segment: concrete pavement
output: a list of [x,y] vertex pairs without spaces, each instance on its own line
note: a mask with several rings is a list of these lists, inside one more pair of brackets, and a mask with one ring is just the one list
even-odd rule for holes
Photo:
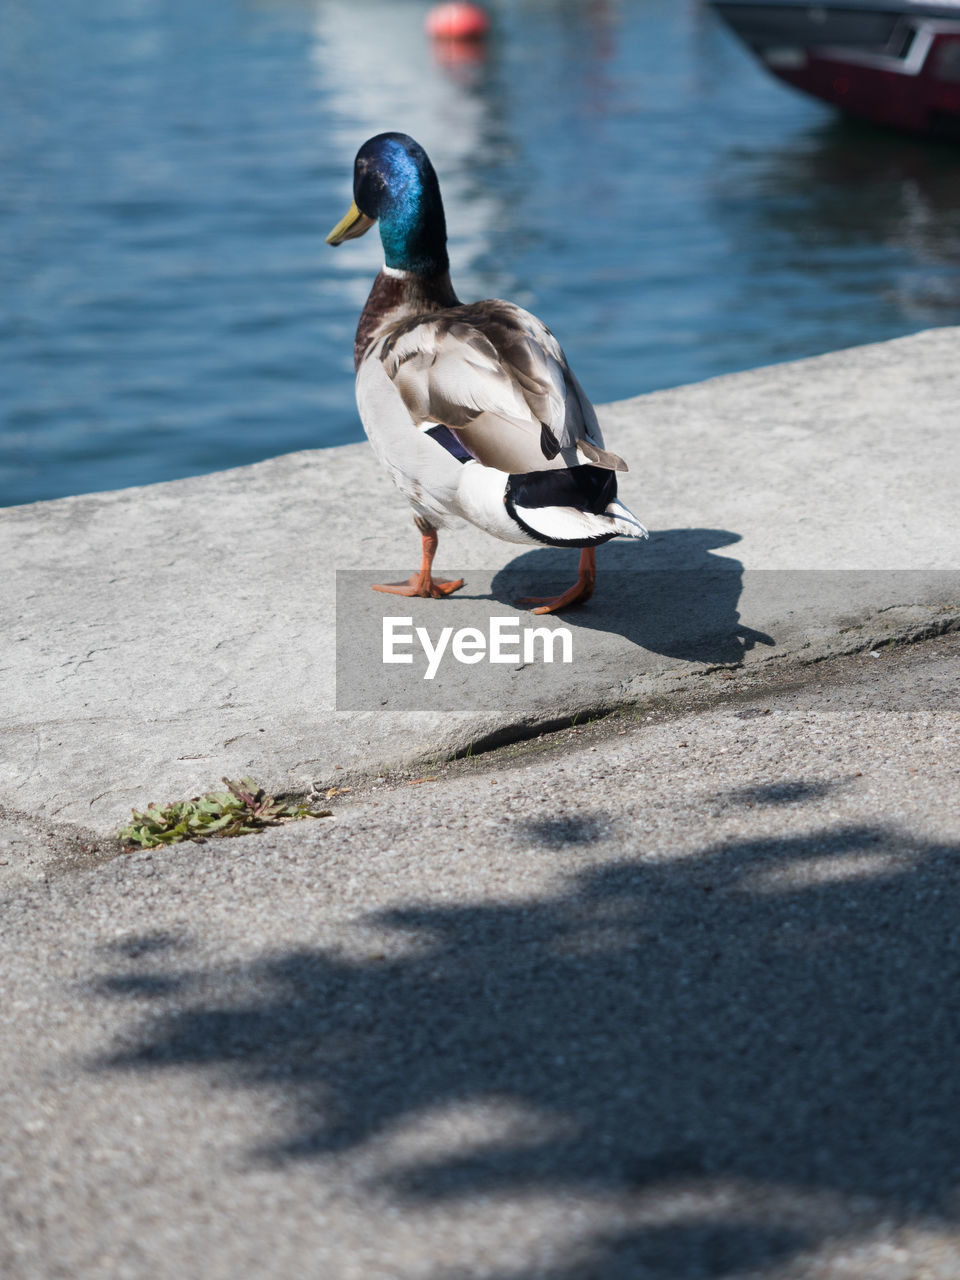
[[803,666],[714,672],[679,697],[413,777],[389,775],[332,798],[335,816],[256,836],[128,856],[71,855],[9,885],[0,937],[0,1274],[13,1280],[157,1280],[291,1276],[349,1280],[675,1280],[953,1280],[960,1272],[960,914],[960,635]]
[[[368,1280],[954,1280],[960,1272],[958,885],[960,806],[957,462],[953,445],[960,331],[945,330],[605,407],[609,441],[633,463],[623,493],[655,531],[647,547],[607,546],[595,601],[569,618],[574,662],[442,670],[436,681],[363,679],[384,606],[363,578],[411,568],[417,544],[404,508],[364,447],[296,455],[217,476],[0,512],[4,577],[0,691],[0,1274],[13,1280],[157,1280],[287,1276]],[[247,771],[272,787],[320,792],[335,816],[238,839],[121,856],[111,834],[132,804],[185,797]],[[512,596],[570,571],[559,552],[515,553],[464,528],[443,537],[440,566],[469,576],[464,600],[402,603],[417,623],[469,625],[512,609]],[[581,715],[576,727],[449,763],[450,751]]]
[[[238,470],[139,490],[90,495],[0,511],[3,610],[0,625],[0,807],[50,824],[71,823],[83,842],[110,834],[136,805],[183,798],[218,786],[221,777],[250,773],[272,790],[299,791],[450,753],[616,705],[660,697],[716,667],[804,661],[954,625],[958,618],[960,462],[953,442],[960,391],[960,329],[942,330],[651,395],[600,410],[609,442],[632,463],[621,491],[654,533],[649,544],[602,547],[598,591],[590,605],[561,619],[572,630],[575,658],[563,671],[519,663],[483,672],[449,665],[428,692],[422,678],[373,695],[360,674],[335,705],[335,636],[377,646],[385,598],[364,591],[335,629],[335,570],[398,576],[415,566],[419,546],[407,509],[364,445],[292,455]],[[567,585],[576,557],[546,550],[523,553],[461,525],[442,535],[439,568],[468,576],[465,600],[413,602],[403,611],[424,628],[515,612],[511,595]]]

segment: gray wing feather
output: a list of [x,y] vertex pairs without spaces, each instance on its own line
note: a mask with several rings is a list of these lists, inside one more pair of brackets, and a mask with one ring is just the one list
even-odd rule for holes
[[400,322],[383,337],[377,353],[416,427],[440,423],[453,429],[481,464],[512,473],[567,467],[586,461],[613,469],[627,469],[620,458],[605,452],[595,412],[568,366],[558,342],[542,323],[523,309],[507,302],[491,301],[453,308]]

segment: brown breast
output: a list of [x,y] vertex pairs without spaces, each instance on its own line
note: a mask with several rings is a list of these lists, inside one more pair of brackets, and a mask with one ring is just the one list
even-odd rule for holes
[[358,369],[364,354],[381,329],[406,317],[411,319],[459,304],[447,273],[437,277],[419,277],[411,274],[400,276],[388,274],[381,270],[375,280],[359,320],[354,343],[354,369]]

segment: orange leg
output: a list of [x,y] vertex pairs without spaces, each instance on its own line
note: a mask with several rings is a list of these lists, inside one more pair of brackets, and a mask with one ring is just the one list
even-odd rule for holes
[[438,545],[437,530],[417,520],[416,522],[422,533],[422,563],[419,573],[411,576],[406,583],[374,585],[373,590],[408,597],[422,597],[438,599],[448,595],[464,585],[464,579],[450,580],[432,578],[431,569]]
[[595,548],[589,547],[581,550],[577,582],[570,588],[557,597],[530,597],[521,599],[517,603],[523,605],[540,605],[531,611],[535,614],[543,614],[552,613],[569,606],[584,603],[590,599],[593,593],[596,577],[596,569]]

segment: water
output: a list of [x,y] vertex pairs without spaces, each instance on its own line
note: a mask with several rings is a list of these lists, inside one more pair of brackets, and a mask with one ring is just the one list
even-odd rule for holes
[[497,33],[481,63],[439,63],[421,31],[427,4],[410,0],[6,0],[0,68],[0,504],[163,480],[251,462],[280,452],[362,439],[353,399],[352,331],[380,256],[375,234],[333,250],[322,239],[349,203],[352,159],[359,142],[385,128],[412,132],[432,154],[445,192],[454,278],[462,297],[507,296],[536,311],[557,332],[582,383],[597,402],[960,320],[960,151],[842,124],[826,109],[772,82],[694,0],[502,1],[494,6]]

